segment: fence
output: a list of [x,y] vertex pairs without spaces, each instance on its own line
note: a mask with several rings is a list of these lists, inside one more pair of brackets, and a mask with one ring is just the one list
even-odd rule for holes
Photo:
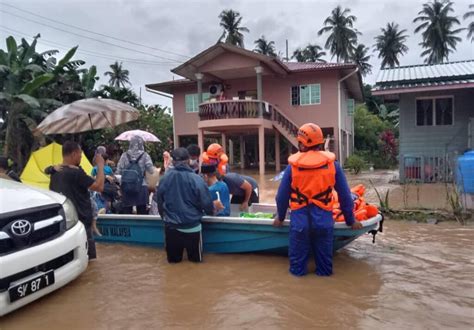
[[427,155],[403,155],[400,170],[400,181],[405,182],[410,181],[426,183],[445,182],[453,182],[455,170],[456,161],[458,154],[454,152],[449,153],[442,153]]

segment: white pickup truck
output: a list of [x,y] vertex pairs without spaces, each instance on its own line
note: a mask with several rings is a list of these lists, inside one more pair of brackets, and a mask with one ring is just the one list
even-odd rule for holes
[[34,188],[8,180],[0,179],[0,317],[33,301],[67,284],[77,277],[86,269],[88,264],[86,231],[79,220],[73,204],[62,195],[46,190]]

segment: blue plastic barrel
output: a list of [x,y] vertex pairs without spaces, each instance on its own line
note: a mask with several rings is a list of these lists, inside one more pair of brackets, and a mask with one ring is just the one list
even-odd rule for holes
[[462,188],[463,193],[474,194],[474,151],[468,151],[463,155],[458,158],[458,163],[456,177],[457,185]]

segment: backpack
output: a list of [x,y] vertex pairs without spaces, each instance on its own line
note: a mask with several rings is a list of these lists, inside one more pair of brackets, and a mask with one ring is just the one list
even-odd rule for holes
[[138,194],[141,189],[144,177],[143,171],[138,163],[140,159],[144,154],[143,152],[136,160],[132,159],[128,153],[126,153],[129,163],[123,171],[121,179],[121,188],[123,193],[128,195],[129,194]]

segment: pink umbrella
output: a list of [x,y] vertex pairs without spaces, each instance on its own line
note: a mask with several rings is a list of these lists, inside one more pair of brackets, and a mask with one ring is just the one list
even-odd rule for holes
[[124,141],[130,141],[132,137],[136,136],[140,136],[145,142],[161,142],[156,136],[151,133],[141,130],[132,130],[121,133],[117,138],[116,136],[115,140]]

